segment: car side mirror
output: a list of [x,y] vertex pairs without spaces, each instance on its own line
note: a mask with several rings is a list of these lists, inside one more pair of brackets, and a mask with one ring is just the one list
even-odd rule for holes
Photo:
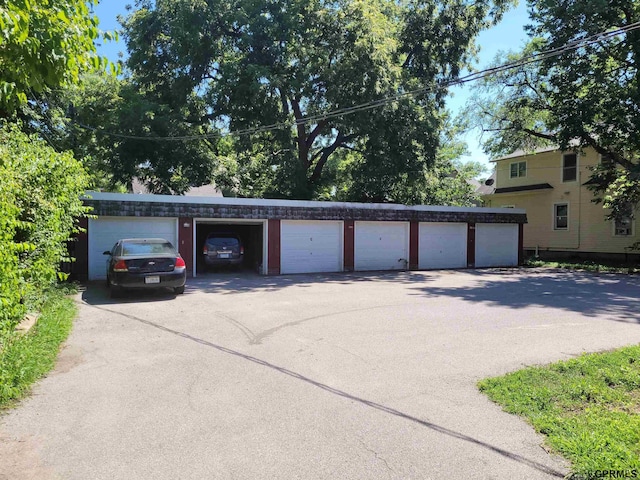
[[111,255],[111,252],[109,251],[105,251],[104,250],[103,255]]

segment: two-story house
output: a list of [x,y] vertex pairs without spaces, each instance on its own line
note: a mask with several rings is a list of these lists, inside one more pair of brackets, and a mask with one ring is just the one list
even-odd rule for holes
[[543,258],[606,258],[619,260],[639,259],[638,252],[631,252],[627,247],[640,240],[634,221],[629,218],[613,221],[605,220],[606,211],[601,204],[593,203],[594,195],[586,185],[591,177],[591,167],[601,161],[601,156],[592,149],[587,149],[581,152],[562,152],[555,148],[546,148],[528,154],[522,151],[494,160],[495,166],[494,181],[491,186],[495,188],[493,192],[483,196],[484,204],[491,207],[512,207],[526,209],[528,222],[524,227],[524,249],[527,255],[538,255]]

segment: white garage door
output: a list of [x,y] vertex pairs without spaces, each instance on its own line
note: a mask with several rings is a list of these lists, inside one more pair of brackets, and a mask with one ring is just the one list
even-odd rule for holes
[[476,244],[475,267],[481,267],[504,266],[517,266],[518,262],[518,235],[519,229],[517,224],[476,224]]
[[408,268],[409,255],[409,222],[368,222],[356,221],[355,226],[355,237],[354,266],[356,271],[379,270],[398,270]]
[[117,240],[124,238],[158,237],[168,239],[177,249],[177,218],[126,217],[101,217],[89,220],[88,229],[88,274],[89,280],[106,279],[106,257],[103,252],[111,249]]
[[339,272],[343,270],[343,223],[338,221],[283,221],[281,223],[281,274],[324,272]]
[[467,223],[419,223],[419,269],[465,268],[467,264]]

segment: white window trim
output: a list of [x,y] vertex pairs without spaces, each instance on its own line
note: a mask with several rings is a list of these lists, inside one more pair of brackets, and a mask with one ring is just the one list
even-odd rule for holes
[[[560,177],[560,181],[563,183],[568,183],[577,182],[579,178],[580,164],[580,154],[572,152],[566,152],[562,154],[561,160]],[[574,180],[570,180],[564,181],[564,171],[565,170],[564,163],[564,159],[566,155],[576,155],[576,177]]]
[[620,235],[616,233],[616,224],[615,220],[611,220],[612,228],[612,237],[621,238],[626,238],[635,237],[635,219],[631,219],[631,233],[628,235]]
[[[569,202],[558,202],[553,204],[552,215],[552,227],[554,231],[568,231],[570,223],[570,206]],[[557,217],[556,212],[556,207],[562,205],[567,205],[567,228],[558,228],[556,225],[556,221]]]
[[[510,162],[509,165],[509,177],[510,179],[519,178],[526,178],[528,173],[528,165],[526,160],[522,160],[524,161]],[[518,170],[518,175],[516,176],[512,176],[511,173],[511,166],[515,164],[519,165],[520,163],[524,163],[525,165],[525,175],[521,176],[519,174],[519,167]]]

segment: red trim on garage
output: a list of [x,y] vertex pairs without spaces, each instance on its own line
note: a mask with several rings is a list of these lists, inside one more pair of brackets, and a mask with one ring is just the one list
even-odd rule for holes
[[350,272],[354,271],[355,231],[355,222],[352,220],[344,220],[344,271]]
[[69,251],[71,257],[75,258],[75,262],[71,263],[71,273],[74,278],[79,279],[86,279],[88,276],[88,218],[80,218],[78,221],[78,227],[84,231],[76,234],[74,240],[69,243]]
[[419,221],[410,221],[410,234],[409,257],[409,270],[418,270],[419,266]]
[[281,253],[281,227],[279,219],[268,219],[268,262],[267,275],[280,275]]
[[523,265],[524,263],[524,255],[523,240],[524,224],[521,223],[517,226],[519,226],[518,241],[518,265]]
[[187,268],[187,276],[191,277],[193,274],[193,262],[194,254],[193,235],[194,223],[193,218],[181,217],[179,218],[178,233],[178,243],[177,247],[180,254],[184,260]]
[[476,241],[475,243],[476,223],[468,223],[467,240],[467,268],[475,268],[475,251]]

